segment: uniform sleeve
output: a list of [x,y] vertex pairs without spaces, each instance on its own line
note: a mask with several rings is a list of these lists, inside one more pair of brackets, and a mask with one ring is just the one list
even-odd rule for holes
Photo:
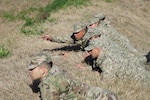
[[64,35],[62,36],[63,35],[53,36],[52,38],[52,42],[64,43],[73,44],[74,42],[72,38],[71,38],[69,34]]
[[45,82],[42,82],[40,86],[41,98],[43,100],[59,100],[59,92],[55,86],[49,81],[50,82],[46,81],[43,81]]
[[100,67],[104,60],[107,59],[106,56],[105,50],[102,49],[100,52],[100,53],[95,63],[98,64],[96,65]]

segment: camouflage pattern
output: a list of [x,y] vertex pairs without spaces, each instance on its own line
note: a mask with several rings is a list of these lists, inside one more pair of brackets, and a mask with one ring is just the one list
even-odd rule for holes
[[[74,40],[72,39],[70,34],[66,34],[63,36],[61,35],[57,36],[53,36],[52,38],[52,42],[64,43],[73,44],[74,44]],[[77,32],[81,31],[81,30],[86,28],[86,24],[85,24],[81,22],[77,23],[75,23],[73,29],[73,33],[77,33]]]
[[90,42],[88,40],[93,36],[97,35],[104,34],[103,31],[101,31],[103,28],[104,27],[110,22],[106,19],[103,21],[102,20],[102,24],[101,22],[96,28],[90,28],[88,25],[87,29],[88,29],[86,33],[82,39],[78,41],[75,42],[78,44],[80,44],[82,49],[84,50],[85,47],[88,46],[88,42]]
[[99,18],[100,20],[106,18],[106,14],[105,16],[103,13],[99,13],[95,15],[94,18]]
[[96,28],[92,29],[88,27],[87,23],[83,24],[82,22],[74,24],[74,26],[73,33],[78,32],[80,31],[78,30],[81,30],[87,26],[87,31],[83,38],[82,39],[75,42],[74,41],[71,37],[71,35],[67,34],[63,35],[65,36],[60,35],[58,36],[54,36],[52,39],[53,42],[66,43],[71,44],[75,44],[73,43],[81,45],[81,48],[85,49],[83,48],[87,46],[84,45],[88,43],[86,43],[89,39],[90,38],[94,35],[104,34],[102,33],[101,32],[101,28],[102,30],[104,26],[108,24],[106,23],[108,23],[110,22],[106,19],[100,23],[98,27],[102,27],[100,28]]
[[[109,23],[109,20],[108,22],[106,18],[103,23],[96,28],[94,30],[94,34],[98,33],[98,30],[101,34],[101,36],[109,38],[109,40],[105,39],[108,40],[104,42],[105,38],[104,41],[101,37],[102,40],[100,44],[99,42],[99,46],[104,48],[101,52],[100,56],[99,57],[95,63],[95,66],[99,66],[102,68],[103,72],[103,78],[110,80],[111,79],[115,79],[116,77],[120,77],[118,78],[123,79],[128,76],[132,77],[133,76],[135,80],[144,81],[142,82],[147,81],[147,84],[150,79],[150,73],[146,70],[145,69],[145,64],[146,58],[136,50],[130,43],[127,37],[116,31]],[[111,45],[105,45],[109,43],[106,42],[110,42],[110,44]],[[127,73],[126,69],[129,68],[128,72]],[[98,44],[94,45],[97,46],[98,46]],[[87,48],[90,49],[91,47]],[[113,63],[116,62],[118,63]],[[114,47],[114,51],[113,49]],[[111,51],[112,49],[112,53]],[[107,50],[104,50],[105,49]]]
[[87,25],[81,22],[77,22],[79,23],[75,23],[73,29],[73,33],[76,33],[82,30],[83,29],[85,29]]
[[[67,34],[63,36],[58,35],[60,36],[55,36],[52,38],[52,42],[64,43],[73,44],[74,44],[74,41],[69,34]],[[81,44],[87,40],[93,35],[94,35],[94,32],[93,31],[89,29],[88,29],[86,33],[82,39],[75,42],[75,44]],[[90,32],[88,31],[90,30]],[[96,34],[98,34],[97,32]]]
[[74,44],[74,40],[70,37],[70,34],[67,34],[63,35],[53,36],[51,41],[54,42],[63,43]]
[[100,13],[96,15],[95,14],[94,18],[89,19],[88,25],[90,25],[94,23],[104,21],[106,19],[106,15],[102,14],[104,13]]
[[146,57],[144,56],[137,56],[131,53],[125,53],[123,52],[121,47],[116,43],[109,38],[103,35],[101,37],[94,40],[90,42],[89,46],[85,48],[85,50],[89,50],[94,48],[96,47],[100,47],[101,49],[100,54],[95,62],[93,66],[101,68],[102,72],[101,74],[103,79],[108,80],[120,79],[122,80],[131,78],[137,81],[145,83],[149,83],[150,79],[150,72],[147,71],[144,67],[144,62],[146,62]]
[[110,22],[107,18],[103,13],[98,13],[100,14],[95,15],[93,19],[90,19],[92,20],[88,22],[95,22],[93,21],[99,18],[101,18],[99,19],[105,18],[100,24],[99,26],[93,29],[91,29],[90,28],[89,33],[92,32],[94,33],[94,35],[100,34],[104,35],[109,38],[120,46],[124,52],[128,52],[136,54],[138,53],[136,49],[132,46],[127,37],[116,31],[114,27],[110,25]]
[[104,26],[99,27],[100,32],[101,30],[102,35],[104,35],[109,38],[120,46],[124,52],[127,52],[130,53],[128,52],[133,53],[135,54],[138,53],[137,51],[132,45],[129,41],[129,39],[127,37],[116,31],[114,27],[112,27],[108,22],[107,25],[102,25]]
[[53,67],[52,67],[48,74],[42,79],[40,85],[39,83],[39,87],[41,92],[41,99],[44,100],[117,100],[117,99],[116,95],[112,92],[101,88],[97,87],[90,86],[75,80],[72,80],[72,79],[69,74],[65,71],[55,66]]
[[[76,44],[80,45],[80,47],[83,51],[85,47],[88,46],[89,39],[93,36],[96,35],[105,34],[101,32],[104,32],[102,31],[101,31],[109,22],[105,15],[104,15],[101,13],[98,14],[89,20],[89,22],[84,24],[81,22],[74,24],[74,26],[73,33],[74,33],[78,32],[86,27],[87,29],[87,31],[82,39],[77,41],[74,41],[69,34],[67,34],[63,36],[54,36],[52,39],[53,42],[65,43],[72,44]],[[89,25],[90,21],[92,23],[96,23],[94,22],[99,20],[102,20],[100,23],[98,26],[99,27],[94,28],[90,28],[89,26],[90,24]],[[105,19],[103,20],[101,19]]]
[[[95,28],[90,28],[88,25],[88,30],[84,37],[83,38],[83,39],[78,41],[78,44],[80,44],[82,49],[84,50],[85,47],[88,46],[88,42],[90,42],[88,40],[93,36],[100,35],[101,34],[105,34],[103,31],[103,30],[107,25],[108,24],[110,23],[106,17],[104,20],[100,22],[98,26]],[[93,25],[92,21],[95,22],[93,21],[99,18],[93,18],[92,20],[91,18],[91,22]],[[89,24],[90,26],[90,23]]]
[[32,56],[30,65],[29,65],[28,69],[30,70],[31,69],[35,69],[33,68],[37,67],[44,62],[48,62],[46,63],[52,62],[52,60],[49,54],[47,53],[49,52],[42,52],[34,56]]
[[[100,18],[100,19],[105,17],[105,20],[102,21],[97,28],[94,28],[92,29],[87,26],[87,30],[88,29],[86,33],[82,39],[78,41],[76,41],[76,44],[80,44],[82,49],[83,49],[88,45],[84,45],[89,43],[85,43],[88,42],[89,38],[93,37],[92,36],[101,34],[106,36],[111,39],[111,40],[115,42],[121,47],[124,52],[130,52],[136,54],[138,53],[136,49],[131,45],[127,37],[123,35],[122,34],[117,32],[109,23],[110,23],[108,19],[107,20],[106,16],[101,13],[100,13],[96,15],[95,15],[93,19],[95,19]],[[70,35],[66,35],[64,36],[59,36],[53,37],[52,41],[57,42],[66,43],[73,44],[74,42],[74,40],[70,38]],[[82,24],[83,24],[82,22],[80,27],[77,24],[75,29],[74,27],[74,32],[80,31],[78,30],[81,29],[82,26],[85,26],[83,25]]]
[[89,20],[89,25],[99,22],[99,18],[93,18]]

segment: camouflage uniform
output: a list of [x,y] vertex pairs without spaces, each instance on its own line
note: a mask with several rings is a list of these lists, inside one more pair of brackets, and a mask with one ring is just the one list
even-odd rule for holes
[[42,100],[117,100],[116,96],[112,92],[102,89],[98,87],[95,87],[89,86],[80,82],[73,80],[70,78],[68,78],[68,76],[65,71],[59,69],[55,67],[53,67],[49,72],[46,77],[43,78],[39,86],[41,91],[41,96]]
[[100,13],[94,16],[94,17],[89,19],[88,24],[89,25],[91,25],[98,22],[98,26],[99,28],[102,24],[102,26],[110,22],[108,20],[106,16],[107,15],[102,14],[104,13]]
[[[109,38],[120,46],[125,53],[129,52],[132,53],[136,54],[138,53],[136,49],[131,45],[127,37],[117,32],[114,28],[114,27],[111,26],[109,21],[106,17],[100,24],[98,27],[91,30],[92,31],[96,34],[97,34],[101,33],[99,34],[104,35]],[[99,19],[102,19],[107,16],[105,16],[101,13],[100,13],[96,15],[95,14],[94,18],[89,21],[89,24],[91,24],[95,22]]]
[[[70,44],[74,44],[74,40],[72,39],[70,34],[66,34],[63,36],[61,35],[57,36],[53,36],[51,41],[53,42],[66,43]],[[73,33],[78,32],[83,29],[86,28],[86,25],[81,22],[79,23],[74,24],[74,26]]]
[[80,45],[80,48],[83,49],[88,45],[88,42],[89,38],[93,36],[94,35],[97,35],[101,33],[97,33],[95,34],[95,30],[91,29],[90,28],[86,26],[87,25],[82,23],[78,23],[74,25],[74,29],[73,33],[79,32],[80,31],[85,28],[86,28],[86,32],[82,39],[81,39],[77,41],[71,38],[72,37],[68,34],[63,35],[65,36],[58,35],[60,36],[53,36],[51,41],[54,42],[62,43],[75,44]]
[[[90,86],[75,80],[72,80],[72,79],[68,73],[66,71],[55,66],[53,66],[46,75],[41,80],[39,86],[41,94],[41,99],[44,100],[117,100],[117,99],[116,95],[112,92],[101,88],[97,87]],[[40,65],[43,61],[49,63],[49,60],[51,63],[51,59],[46,55],[41,54],[41,55],[36,56],[32,58],[31,63],[29,67],[29,69],[32,69]]]
[[[114,42],[110,39],[109,38],[102,35],[101,37],[94,40],[90,42],[89,46],[85,48],[86,51],[94,49],[92,48],[100,47],[101,49],[100,54],[94,63],[95,68],[96,67],[100,67],[102,71],[102,73],[103,79],[108,80],[112,80],[118,78],[123,80],[124,79],[131,78],[131,77],[138,81],[143,82],[148,81],[146,82],[150,81],[150,73],[143,67],[145,61],[146,63],[146,57],[142,56],[136,56],[133,54],[127,54],[123,53],[123,52],[118,44]],[[140,60],[141,59],[142,59],[144,60]],[[142,62],[140,61],[144,61]]]
[[54,42],[62,43],[66,43],[73,44],[74,42],[72,38],[71,39],[70,34],[65,34],[64,36],[60,35],[56,36],[53,36],[51,41]]
[[100,32],[101,30],[102,35],[105,35],[106,36],[119,45],[126,54],[127,52],[130,53],[128,52],[136,54],[138,53],[136,49],[131,45],[127,37],[118,32],[113,28],[115,27],[113,27],[109,24],[107,23],[106,25],[99,27]]
[[[114,43],[118,45],[118,48],[116,49],[120,50],[121,54],[125,56],[127,56],[126,58],[128,58],[128,55],[130,58],[130,56],[134,56],[138,57],[139,61],[144,62],[145,62],[145,57],[141,57],[142,54],[139,54],[139,53],[130,43],[127,37],[117,32],[109,23],[110,23],[107,18],[104,19],[106,20],[103,20],[101,24],[96,28],[89,30],[89,32],[91,31],[96,35],[101,34],[101,36],[109,38],[114,42],[111,43]],[[93,23],[95,20],[95,23],[98,18],[102,18],[105,17],[102,13],[100,13],[96,15],[95,16],[90,22],[91,23]]]
[[[81,49],[83,49],[87,46],[89,41],[88,41],[91,37],[95,35],[99,35],[102,34],[99,27],[103,27],[108,23],[110,22],[105,18],[106,16],[101,13],[99,15],[98,13],[95,17],[95,18],[90,19],[88,23],[83,23],[81,22],[74,24],[73,34],[74,33],[78,32],[85,28],[88,30],[86,32],[82,39],[77,41],[73,40],[69,34],[65,34],[64,36],[53,36],[51,41],[56,42],[62,43],[77,44],[81,45]],[[89,28],[89,25],[95,23],[99,21],[99,20],[103,20],[97,28]]]
[[[82,37],[84,38],[81,44],[81,48],[83,48],[83,49],[87,46],[88,46],[89,41],[88,40],[93,36],[104,34],[103,31],[100,31],[104,28],[102,27],[108,26],[106,25],[110,23],[109,22],[105,15],[101,13],[100,13],[96,15],[95,14],[94,18],[89,19],[88,24],[87,22],[88,31],[88,35],[86,36],[84,37],[86,38]],[[99,22],[98,26],[94,28],[90,28],[89,25]]]

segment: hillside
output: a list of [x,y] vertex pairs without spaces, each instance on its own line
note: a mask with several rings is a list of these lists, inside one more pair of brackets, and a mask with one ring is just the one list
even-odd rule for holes
[[[48,22],[42,24],[45,29],[43,34],[59,35],[70,34],[73,28],[73,24],[82,20],[85,20],[91,17],[100,12],[104,13],[110,21],[112,26],[123,35],[127,36],[131,43],[138,51],[144,55],[150,50],[150,16],[149,18],[150,12],[150,0],[89,0],[92,2],[89,5],[80,7],[71,7],[64,10],[60,10],[56,12],[51,13],[51,17],[56,19],[56,21],[50,23]],[[40,100],[38,93],[33,93],[30,87],[31,81],[27,71],[30,56],[39,52],[45,49],[50,50],[55,48],[59,48],[67,45],[68,44],[63,44],[46,41],[43,41],[40,37],[42,36],[40,35],[25,36],[20,30],[25,21],[19,20],[9,21],[1,17],[0,18],[0,44],[5,46],[5,48],[9,50],[11,55],[5,58],[0,58],[0,69],[1,67],[0,74],[0,100]],[[90,67],[85,64],[82,64],[81,62],[83,58],[82,57],[83,52],[69,51],[60,50],[56,51],[50,51],[53,58],[54,64],[59,66],[67,70],[77,79],[89,84],[109,89],[115,92],[118,96],[119,100],[150,100],[150,89],[145,86],[140,85],[135,83],[134,81],[130,80],[126,82],[117,81],[109,83],[104,81],[101,81],[97,72],[93,72]],[[45,1],[37,0],[13,0],[13,2],[10,0],[0,0],[0,14],[2,14],[2,11],[15,11],[15,13],[21,11],[30,7],[46,6],[48,2],[53,0],[43,0]],[[60,56],[59,54],[64,53],[62,52],[66,52],[69,54],[66,56]],[[80,64],[85,67],[83,69],[79,68]]]

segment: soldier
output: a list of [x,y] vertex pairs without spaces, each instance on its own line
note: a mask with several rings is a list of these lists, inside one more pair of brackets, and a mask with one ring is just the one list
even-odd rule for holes
[[29,67],[29,74],[32,80],[35,81],[39,80],[39,86],[42,100],[117,100],[117,99],[116,95],[112,92],[98,87],[90,86],[75,80],[73,80],[67,72],[53,65],[52,61],[49,55],[45,53],[42,53],[32,57],[30,66]]
[[143,82],[149,82],[150,80],[150,73],[143,67],[145,66],[144,64],[146,61],[147,60],[145,56],[137,56],[133,54],[129,53],[124,54],[121,49],[119,45],[114,42],[110,39],[102,35],[100,38],[97,38],[93,40],[89,43],[89,46],[84,49],[87,51],[88,51],[86,56],[91,56],[93,60],[93,69],[100,71],[102,78],[106,80],[113,80],[118,78],[123,80],[131,77],[138,81]]
[[102,33],[101,29],[106,25],[107,25],[108,21],[106,18],[106,16],[102,13],[100,13],[96,15],[95,14],[94,18],[89,19],[88,24],[87,22],[88,33],[89,33],[91,34],[87,37],[86,38],[81,44],[80,47],[84,50],[85,47],[88,46],[88,42],[92,40],[91,39],[95,38],[100,37],[101,34],[103,34],[105,33]]
[[54,36],[46,35],[42,36],[43,39],[48,40],[54,42],[65,43],[72,44],[76,44],[75,41],[77,41],[81,39],[85,34],[87,32],[87,28],[86,24],[85,24],[81,22],[74,24],[74,27],[72,35],[68,34],[63,35],[65,36],[60,35],[62,36]]
[[67,34],[64,35],[66,36],[54,36],[46,35],[42,36],[43,39],[48,40],[53,42],[66,43],[73,44],[77,44],[81,45],[81,49],[84,49],[85,45],[89,38],[93,37],[92,36],[101,34],[100,31],[96,31],[98,32],[94,31],[97,30],[93,28],[96,28],[105,18],[106,17],[102,14],[93,19],[91,19],[89,24],[91,25],[87,25],[85,22],[85,24],[82,22],[81,22],[74,24],[73,34],[71,36]]
[[[90,28],[95,28],[102,25],[102,24],[107,24],[103,22],[106,22],[106,16],[104,14],[100,13],[94,16],[94,18],[89,19],[88,24]],[[101,24],[101,25],[100,24]]]
[[[98,14],[93,17],[95,18],[90,19],[88,25],[89,23],[89,27],[90,27],[92,23],[97,23],[96,27],[92,26],[93,28],[90,29],[89,32],[91,31],[95,33],[95,36],[98,32],[98,34],[101,33],[99,34],[104,35],[109,38],[115,42],[121,47],[124,52],[124,53],[129,52],[136,54],[138,54],[137,50],[131,45],[127,37],[123,35],[116,31],[112,25],[110,25],[110,23],[106,17],[106,16],[101,13]],[[99,22],[100,24],[99,26],[98,24]]]

